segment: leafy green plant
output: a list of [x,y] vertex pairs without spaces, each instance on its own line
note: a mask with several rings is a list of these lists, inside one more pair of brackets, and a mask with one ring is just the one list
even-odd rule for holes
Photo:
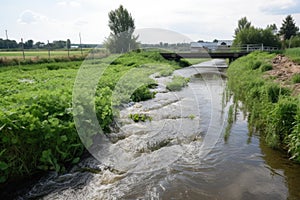
[[142,114],[137,113],[133,114],[130,114],[129,117],[131,119],[135,122],[140,122],[140,121],[144,122],[148,120],[151,121],[152,121],[152,117],[145,114]]
[[192,121],[196,116],[192,114],[191,114],[187,117],[190,118]]
[[143,86],[134,91],[133,95],[132,93],[131,99],[136,102],[142,101],[154,98],[155,97],[155,93],[150,91],[148,87],[149,86]]

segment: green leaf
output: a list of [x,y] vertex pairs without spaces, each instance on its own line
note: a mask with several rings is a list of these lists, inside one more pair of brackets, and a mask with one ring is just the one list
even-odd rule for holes
[[66,135],[64,135],[60,137],[63,142],[66,142],[68,139]]
[[9,165],[8,167],[8,164],[2,161],[0,161],[0,170],[4,170],[8,169]]
[[79,159],[81,158],[77,157],[72,160],[72,164],[76,164],[81,160]]
[[7,125],[5,124],[0,127],[0,131]]
[[4,149],[0,152],[0,156],[4,155],[2,154],[8,149]]
[[0,176],[0,183],[4,183],[7,179],[8,178],[4,176]]

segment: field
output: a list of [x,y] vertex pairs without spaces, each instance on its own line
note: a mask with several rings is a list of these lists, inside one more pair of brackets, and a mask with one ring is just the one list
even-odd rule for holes
[[[75,128],[73,116],[85,115],[90,112],[95,112],[102,129],[108,134],[113,118],[112,106],[119,106],[124,103],[152,98],[155,94],[150,92],[149,87],[155,85],[154,81],[149,78],[150,74],[166,71],[169,73],[183,65],[187,65],[187,62],[178,63],[165,60],[156,52],[132,52],[121,56],[115,55],[100,59],[84,60],[85,68],[94,70],[92,75],[84,76],[84,80],[89,83],[100,78],[95,75],[103,73],[97,85],[96,95],[92,99],[88,99],[85,90],[80,91],[79,95],[74,97],[73,90],[75,79],[83,62],[81,61],[59,62],[0,67],[0,117],[0,183],[19,176],[29,175],[41,170],[45,171],[49,170],[64,171],[69,166],[78,162],[84,151],[84,147],[76,131],[82,127]],[[130,70],[128,81],[123,83],[121,88],[115,87],[118,82],[127,75]],[[72,99],[75,104],[79,102],[82,109],[73,110]],[[89,139],[92,146],[92,137],[101,131],[89,133]],[[91,102],[95,102],[95,106],[93,111],[87,109]],[[112,96],[114,92],[119,95],[112,101]]]
[[[48,58],[48,51],[46,50],[25,50],[25,58],[33,58],[37,57],[42,58]],[[0,57],[13,58],[23,58],[23,52],[21,51],[0,51]],[[67,57],[68,55],[68,51],[66,50],[52,50],[54,51],[50,51],[50,57]],[[81,56],[81,52],[80,49],[76,49],[78,50],[70,50],[69,53],[70,56]],[[86,55],[90,50],[91,49],[83,49],[83,55]]]

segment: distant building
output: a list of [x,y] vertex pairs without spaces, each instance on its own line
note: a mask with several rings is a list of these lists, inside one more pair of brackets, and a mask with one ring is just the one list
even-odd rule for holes
[[233,40],[218,40],[218,46],[224,46],[231,47],[233,43]]
[[209,51],[212,52],[220,50],[220,51],[229,50],[232,45],[233,41],[231,40],[218,40],[218,42],[191,42],[190,44],[190,48],[191,52],[205,52]]
[[216,50],[218,45],[217,44],[219,43],[209,42],[191,42],[191,52],[201,52],[214,51]]
[[80,47],[77,45],[71,45],[71,49],[76,49]]

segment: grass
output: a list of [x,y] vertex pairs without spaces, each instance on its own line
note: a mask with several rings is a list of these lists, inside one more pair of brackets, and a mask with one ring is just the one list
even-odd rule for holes
[[299,132],[300,122],[300,105],[298,97],[292,96],[292,91],[289,89],[282,86],[277,82],[272,79],[265,78],[265,73],[260,68],[254,67],[254,63],[261,62],[261,66],[269,64],[270,60],[274,58],[277,54],[271,54],[264,52],[255,52],[243,57],[242,57],[231,63],[227,71],[228,79],[228,87],[234,94],[234,99],[241,101],[243,104],[243,108],[249,113],[248,118],[249,125],[253,130],[257,130],[265,140],[268,145],[274,148],[287,149],[293,159],[300,162],[300,136]]
[[187,86],[188,82],[189,82],[189,78],[185,78],[181,76],[173,76],[172,81],[168,83],[167,84],[166,86],[168,90],[173,91],[180,91],[183,87]]
[[[42,58],[48,58],[48,50],[25,50],[25,58],[33,58],[37,57]],[[0,57],[13,58],[23,58],[23,52],[21,51],[0,51]],[[50,56],[53,57],[57,57],[68,56],[68,51],[66,50],[52,50],[54,51],[50,51]],[[81,56],[81,51],[79,50],[70,50],[69,53],[70,56]],[[89,54],[90,49],[83,49],[83,53],[85,56],[88,52]]]
[[266,63],[264,65],[263,63],[260,67],[261,71],[263,72],[268,71],[273,69],[273,68],[272,64]]
[[284,54],[290,58],[290,59],[299,64],[300,64],[300,48],[289,48],[291,49],[286,49],[284,52]]
[[81,61],[87,58],[92,58],[92,59],[96,58],[100,58],[108,56],[108,52],[106,50],[102,49],[92,49],[94,50],[85,49],[81,55],[81,51],[77,50],[71,50],[68,55],[67,51],[59,50],[61,51],[51,51],[50,56],[49,58],[48,53],[48,51],[42,50],[41,51],[37,50],[25,51],[25,59],[23,58],[22,53],[23,52],[14,51],[10,51],[6,52],[0,51],[0,66],[24,65],[28,64],[29,65],[33,64],[50,63],[60,62],[77,61]]
[[292,83],[297,84],[295,83],[300,83],[300,74],[294,74],[292,77]]
[[227,123],[227,125],[225,131],[224,138],[225,142],[227,142],[229,138],[231,129],[232,127],[232,125],[234,121],[234,105],[230,105],[228,112]]

